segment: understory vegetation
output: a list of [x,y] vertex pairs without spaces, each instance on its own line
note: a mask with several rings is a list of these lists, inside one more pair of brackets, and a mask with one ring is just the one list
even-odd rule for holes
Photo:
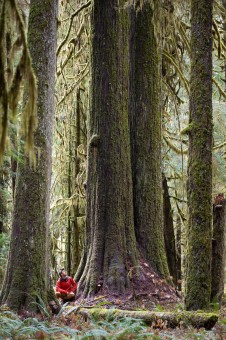
[[[212,330],[208,331],[203,328],[196,329],[181,322],[180,326],[173,330],[167,327],[167,324],[160,319],[150,325],[146,325],[142,320],[130,318],[125,318],[121,319],[117,318],[113,320],[99,320],[91,319],[88,313],[85,317],[73,313],[75,308],[70,306],[65,306],[58,316],[53,319],[49,319],[42,315],[33,316],[27,315],[25,312],[19,316],[8,311],[0,311],[0,338],[7,339],[67,339],[84,340],[88,339],[97,340],[112,339],[123,340],[148,339],[159,340],[163,339],[167,340],[182,339],[208,339],[212,340],[219,339],[224,339],[225,334],[226,316],[222,314],[221,320],[217,326]],[[179,304],[175,309],[182,307]]]

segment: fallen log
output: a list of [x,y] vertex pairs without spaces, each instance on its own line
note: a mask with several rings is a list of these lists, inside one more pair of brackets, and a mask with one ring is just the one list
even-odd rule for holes
[[116,318],[123,318],[128,317],[136,319],[140,319],[148,325],[152,325],[154,323],[158,324],[158,319],[165,323],[166,326],[170,328],[175,328],[182,325],[185,326],[192,326],[195,328],[204,328],[210,330],[214,326],[218,319],[218,315],[214,313],[196,312],[187,311],[175,312],[165,312],[143,311],[133,311],[114,309],[106,309],[94,307],[92,308],[78,308],[77,313],[86,317],[88,316],[92,317],[97,320],[107,318],[108,320],[112,320]]

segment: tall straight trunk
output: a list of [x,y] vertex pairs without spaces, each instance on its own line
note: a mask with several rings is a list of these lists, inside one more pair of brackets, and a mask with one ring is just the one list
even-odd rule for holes
[[224,279],[225,257],[225,241],[226,219],[226,201],[222,196],[221,199],[213,205],[213,232],[212,255],[212,273],[211,296],[211,300],[217,302],[221,303],[222,297],[224,293]]
[[[68,142],[68,151],[69,155],[68,164],[68,198],[70,198],[72,194],[72,180],[73,182],[72,175],[72,161],[73,157],[72,156],[73,152],[72,147],[73,144],[72,139],[72,113],[70,113],[69,116],[68,127],[69,131]],[[67,226],[66,247],[66,266],[67,272],[71,277],[71,257],[72,227],[72,208],[68,208],[70,209],[68,213],[67,222],[68,222]]]
[[175,241],[175,237],[173,219],[169,194],[169,191],[166,177],[163,174],[163,204],[164,226],[164,237],[165,245],[167,260],[168,265],[170,274],[172,277],[175,284],[177,284],[178,277],[177,276],[177,258]]
[[31,302],[38,301],[39,296],[45,303],[47,300],[47,296],[50,291],[49,266],[49,197],[51,174],[51,165],[52,133],[54,113],[54,87],[56,62],[55,58],[56,50],[57,14],[58,0],[31,0],[30,7],[30,14],[28,32],[28,40],[32,58],[33,65],[38,81],[38,127],[35,134],[35,145],[38,150],[37,164],[35,168],[30,167],[27,161],[23,164],[19,164],[16,187],[10,250],[8,265],[1,296],[1,303],[5,303],[11,308],[18,310],[25,308],[30,310],[38,307]]
[[[222,16],[223,18],[223,30],[224,28],[223,41],[225,45],[226,43],[226,0],[222,0],[222,4],[224,8],[224,12]],[[226,80],[226,61],[224,58],[224,76]],[[225,83],[225,90],[226,88],[226,81]]]
[[6,213],[6,202],[4,190],[5,190],[5,181],[3,175],[3,166],[1,166],[0,169],[0,234],[4,232],[5,231],[4,224],[5,217]]
[[211,256],[212,222],[212,204],[211,200],[212,186],[212,147],[213,133],[212,110],[212,16],[213,0],[191,0],[191,68],[190,91],[190,111],[188,132],[189,136],[188,184],[188,210],[189,214],[188,235],[187,264],[186,291],[185,303],[187,310],[204,309],[208,307],[210,299],[211,283]]
[[103,286],[110,291],[123,293],[127,285],[127,275],[130,267],[136,265],[136,249],[133,219],[132,186],[130,144],[128,116],[129,54],[128,38],[129,30],[129,18],[126,0],[94,0],[92,16],[92,75],[91,98],[91,110],[89,120],[88,153],[87,199],[86,239],[84,256],[75,278],[80,279],[80,289],[84,290],[84,295],[91,295],[96,292],[98,281],[103,282]]
[[[73,208],[73,212],[72,235],[72,261],[71,268],[73,274],[75,274],[80,262],[81,256],[81,236],[80,227],[78,222],[79,210],[79,199],[74,202]],[[76,106],[75,127],[74,146],[75,152],[75,156],[73,162],[73,171],[74,187],[76,187],[76,182],[78,175],[80,171],[80,160],[78,156],[78,146],[82,143],[81,136],[81,107],[80,88],[78,88],[76,95]]]
[[132,76],[130,112],[130,121],[132,153],[134,212],[135,229],[137,241],[142,254],[146,260],[150,262],[156,271],[164,277],[169,275],[164,245],[163,226],[163,212],[161,158],[161,110],[160,106],[161,88],[160,68],[161,62],[159,27],[160,7],[159,1],[151,0],[145,0],[141,2],[136,0],[135,12],[132,19],[136,25],[131,31],[131,70]]
[[182,271],[181,259],[182,255],[181,248],[181,220],[179,215],[177,216],[176,229],[176,259],[177,277],[177,286],[180,291],[181,289]]

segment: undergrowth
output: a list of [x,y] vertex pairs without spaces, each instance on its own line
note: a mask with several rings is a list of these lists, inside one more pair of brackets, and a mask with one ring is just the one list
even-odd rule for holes
[[3,279],[6,267],[7,259],[9,248],[9,239],[10,239],[9,235],[5,233],[1,233],[0,236],[0,290],[1,288]]
[[82,317],[73,313],[67,313],[57,318],[41,321],[37,318],[27,318],[22,320],[15,314],[9,311],[0,312],[0,339],[13,339],[17,340],[24,339],[67,339],[84,340],[88,339],[101,340],[107,339],[112,340],[155,339],[153,340],[163,339],[167,340],[174,339],[222,339],[217,337],[214,331],[208,332],[203,329],[199,330],[196,330],[192,328],[178,328],[174,330],[167,329],[167,327],[160,319],[157,323],[150,326],[145,325],[141,320],[131,318],[117,319],[112,321],[108,320],[96,321],[90,319],[87,314],[87,318]]

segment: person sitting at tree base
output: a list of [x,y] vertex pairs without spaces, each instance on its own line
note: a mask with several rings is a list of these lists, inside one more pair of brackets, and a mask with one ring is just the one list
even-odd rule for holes
[[77,289],[77,285],[73,278],[69,276],[67,276],[67,274],[64,268],[62,268],[61,270],[60,268],[59,275],[60,277],[56,285],[56,296],[57,298],[61,298],[63,301],[63,303],[65,303],[69,301],[73,301],[75,298],[75,294]]

